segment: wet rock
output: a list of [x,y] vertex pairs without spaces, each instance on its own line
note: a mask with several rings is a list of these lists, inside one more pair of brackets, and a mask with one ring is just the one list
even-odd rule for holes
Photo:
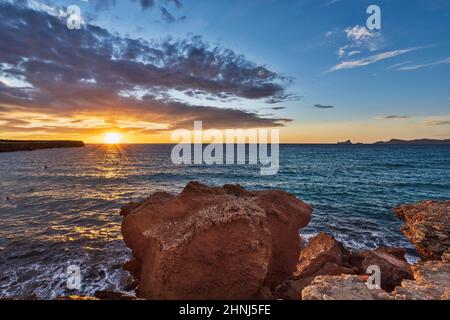
[[349,263],[358,269],[358,274],[366,274],[369,267],[372,266],[376,266],[380,268],[381,274],[381,288],[389,292],[393,291],[396,286],[400,285],[403,280],[408,279],[413,279],[413,275],[411,267],[405,258],[405,251],[401,249],[393,249],[379,248],[381,249],[360,251],[353,252]]
[[401,229],[404,235],[415,245],[417,250],[423,259],[428,260],[440,260],[444,252],[450,248],[450,201],[429,201],[416,204],[400,206],[394,209],[395,214],[406,223]]
[[122,232],[125,242],[133,251],[134,261],[128,267],[139,279],[138,296],[150,299],[250,299],[258,296],[264,286],[269,287],[291,274],[295,269],[300,247],[299,229],[309,223],[311,215],[311,207],[284,191],[247,191],[238,186],[228,186],[213,188],[197,183],[189,183],[178,196],[162,193],[154,194],[141,203],[123,210]]
[[302,294],[302,299],[305,300],[387,300],[391,299],[390,295],[382,290],[376,289],[369,289],[359,276],[351,275],[343,275],[339,276],[317,276],[310,285],[303,289]]

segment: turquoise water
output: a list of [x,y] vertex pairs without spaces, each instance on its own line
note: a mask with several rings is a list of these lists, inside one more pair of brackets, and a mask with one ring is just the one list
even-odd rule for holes
[[[121,241],[119,208],[129,201],[141,199],[156,191],[179,192],[188,181],[195,180],[211,185],[238,183],[250,189],[280,188],[292,193],[314,207],[313,222],[300,233],[307,239],[320,231],[328,232],[352,248],[374,248],[380,246],[407,246],[410,259],[414,259],[415,253],[408,241],[399,232],[400,223],[391,212],[395,205],[431,199],[450,199],[450,146],[378,146],[284,145],[280,147],[280,170],[277,176],[261,177],[258,166],[174,166],[170,159],[171,145],[93,146],[79,149],[56,149],[0,154],[0,297],[14,296],[23,297],[35,295],[39,298],[46,299],[70,293],[91,294],[97,290],[127,290],[130,279],[121,267],[131,254]],[[83,274],[82,289],[78,293],[66,289],[66,268],[71,264],[79,265]]]

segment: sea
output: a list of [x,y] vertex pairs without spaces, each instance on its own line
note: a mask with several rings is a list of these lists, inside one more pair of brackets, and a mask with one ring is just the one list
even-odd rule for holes
[[[391,211],[397,205],[432,199],[450,199],[450,146],[410,145],[280,145],[280,170],[276,176],[261,176],[259,165],[174,165],[171,160],[172,145],[88,145],[83,148],[51,149],[26,152],[0,153],[0,298],[52,299],[70,294],[89,295],[102,290],[132,292],[132,278],[121,267],[131,256],[130,250],[123,243],[120,231],[121,218],[119,214],[120,208],[131,201],[138,201],[157,191],[180,192],[189,181],[198,181],[209,185],[238,184],[250,190],[279,188],[288,191],[312,206],[314,210],[312,222],[299,232],[306,241],[321,231],[328,232],[351,249],[370,249],[382,246],[406,247],[409,261],[417,261],[417,252],[399,230],[402,224]],[[77,266],[81,274],[80,287],[74,289],[67,282],[72,266]]]

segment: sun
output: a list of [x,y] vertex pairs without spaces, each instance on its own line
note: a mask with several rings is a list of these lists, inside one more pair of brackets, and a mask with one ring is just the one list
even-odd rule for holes
[[118,144],[122,141],[123,135],[120,133],[111,132],[109,133],[105,133],[104,136],[104,143],[109,144]]

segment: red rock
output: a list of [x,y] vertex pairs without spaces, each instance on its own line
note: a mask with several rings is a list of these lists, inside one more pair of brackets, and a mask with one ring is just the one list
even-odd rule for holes
[[257,297],[263,286],[270,286],[294,271],[298,255],[300,242],[298,230],[310,221],[311,208],[293,196],[281,191],[261,191],[249,192],[238,186],[225,186],[221,188],[212,188],[196,183],[189,183],[183,191],[177,196],[164,193],[154,194],[142,203],[127,209],[123,212],[122,232],[126,245],[132,249],[135,260],[129,267],[137,273],[140,269],[138,296],[149,299],[249,299]]
[[276,288],[275,293],[277,297],[285,299],[300,299],[302,290],[312,282],[316,276],[323,275],[330,275],[353,274],[357,271],[347,264],[351,253],[343,247],[343,245],[330,236],[324,233],[320,233],[309,241],[305,248],[302,249],[296,268],[296,270],[290,278]]
[[309,241],[306,247],[301,251],[296,270],[293,275],[294,278],[303,278],[309,276],[315,276],[323,274],[339,274],[343,273],[341,269],[342,266],[347,264],[347,261],[350,256],[350,252],[343,247],[342,244],[337,241],[332,237],[324,233],[320,233]]
[[403,249],[393,249],[379,248],[381,249],[353,252],[349,261],[351,265],[357,268],[359,274],[366,274],[369,266],[375,265],[379,267],[381,272],[381,288],[387,291],[393,291],[396,286],[400,285],[403,280],[413,278],[411,267],[404,257],[405,254]]

